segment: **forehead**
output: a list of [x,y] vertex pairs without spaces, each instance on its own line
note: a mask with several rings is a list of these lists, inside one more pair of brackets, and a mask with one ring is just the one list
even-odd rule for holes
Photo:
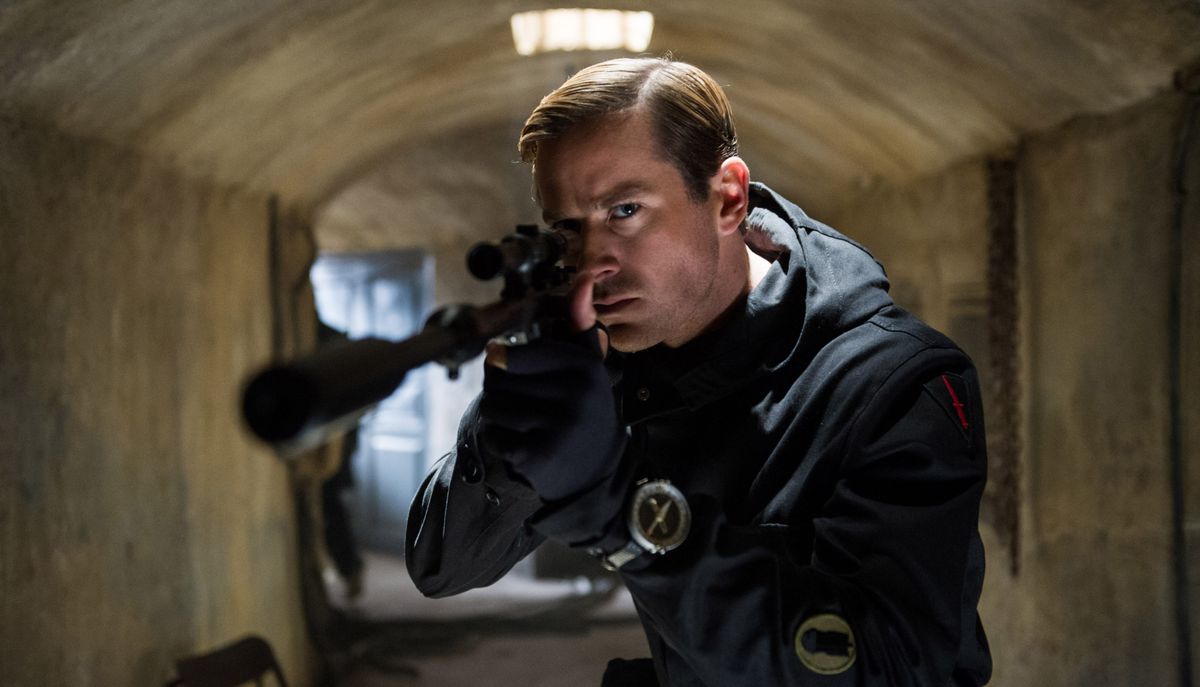
[[578,125],[560,137],[540,143],[533,168],[536,201],[546,210],[595,204],[621,188],[634,188],[648,192],[683,183],[676,169],[662,156],[646,113],[636,112],[607,116],[599,120]]

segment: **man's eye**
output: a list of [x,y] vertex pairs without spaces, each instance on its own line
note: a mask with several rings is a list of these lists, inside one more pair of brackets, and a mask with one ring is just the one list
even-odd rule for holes
[[570,219],[563,219],[555,222],[550,225],[550,228],[555,231],[578,233],[580,229],[580,224],[578,220]]
[[613,217],[619,219],[624,219],[633,216],[641,207],[635,203],[624,203],[614,207],[612,214]]

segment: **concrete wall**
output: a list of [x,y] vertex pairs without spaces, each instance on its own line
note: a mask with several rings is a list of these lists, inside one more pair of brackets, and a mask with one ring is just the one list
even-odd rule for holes
[[[1170,186],[1184,99],[1169,93],[1121,113],[1078,120],[1023,142],[1017,155],[1017,209],[1022,248],[1020,272],[1024,411],[1023,429],[1020,570],[1014,577],[1008,552],[991,523],[984,526],[989,566],[981,610],[996,660],[994,685],[1179,685],[1177,603],[1172,577],[1169,370],[1169,269],[1173,200]],[[986,163],[976,160],[902,188],[881,188],[834,214],[832,222],[873,249],[886,264],[897,285],[898,298],[953,335],[979,340],[955,325],[956,300],[986,285]],[[1191,540],[1189,547],[1192,655],[1200,657],[1200,572],[1200,467],[1198,433],[1200,374],[1195,345],[1200,328],[1200,211],[1200,146],[1190,149],[1192,197],[1185,224],[1182,318],[1182,420],[1185,509]]]
[[[1190,147],[1185,153],[1186,167],[1180,251],[1180,355],[1180,384],[1185,391],[1182,395],[1179,409],[1182,420],[1179,439],[1181,445],[1184,494],[1186,548],[1188,552],[1188,589],[1193,680],[1200,682],[1200,567],[1197,558],[1200,554],[1200,419],[1200,395],[1196,389],[1200,381],[1200,300],[1200,122],[1194,120]],[[1200,98],[1191,103],[1200,112]]]
[[237,389],[245,373],[271,355],[271,321],[266,198],[206,183],[100,142],[71,139],[25,122],[0,118],[0,437],[0,618],[0,683],[7,685],[153,685],[165,682],[174,659],[256,631],[272,642],[295,685],[310,684],[312,657],[301,614],[293,502],[285,468],[243,435],[236,411]]

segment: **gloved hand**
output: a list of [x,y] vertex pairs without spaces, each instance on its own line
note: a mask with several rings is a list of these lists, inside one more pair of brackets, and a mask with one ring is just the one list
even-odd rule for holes
[[481,402],[479,440],[487,450],[510,464],[514,471],[527,480],[544,501],[556,501],[597,485],[616,470],[624,443],[624,431],[618,419],[610,380],[603,362],[597,326],[582,332],[545,336],[526,345],[507,348],[505,369],[486,364]]

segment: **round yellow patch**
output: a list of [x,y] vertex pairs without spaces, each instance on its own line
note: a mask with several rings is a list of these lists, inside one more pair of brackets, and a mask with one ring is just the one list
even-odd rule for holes
[[806,619],[797,630],[795,637],[795,650],[802,663],[813,672],[825,675],[834,675],[846,671],[854,663],[856,656],[856,645],[854,635],[848,623],[840,616],[833,614],[820,614]]

